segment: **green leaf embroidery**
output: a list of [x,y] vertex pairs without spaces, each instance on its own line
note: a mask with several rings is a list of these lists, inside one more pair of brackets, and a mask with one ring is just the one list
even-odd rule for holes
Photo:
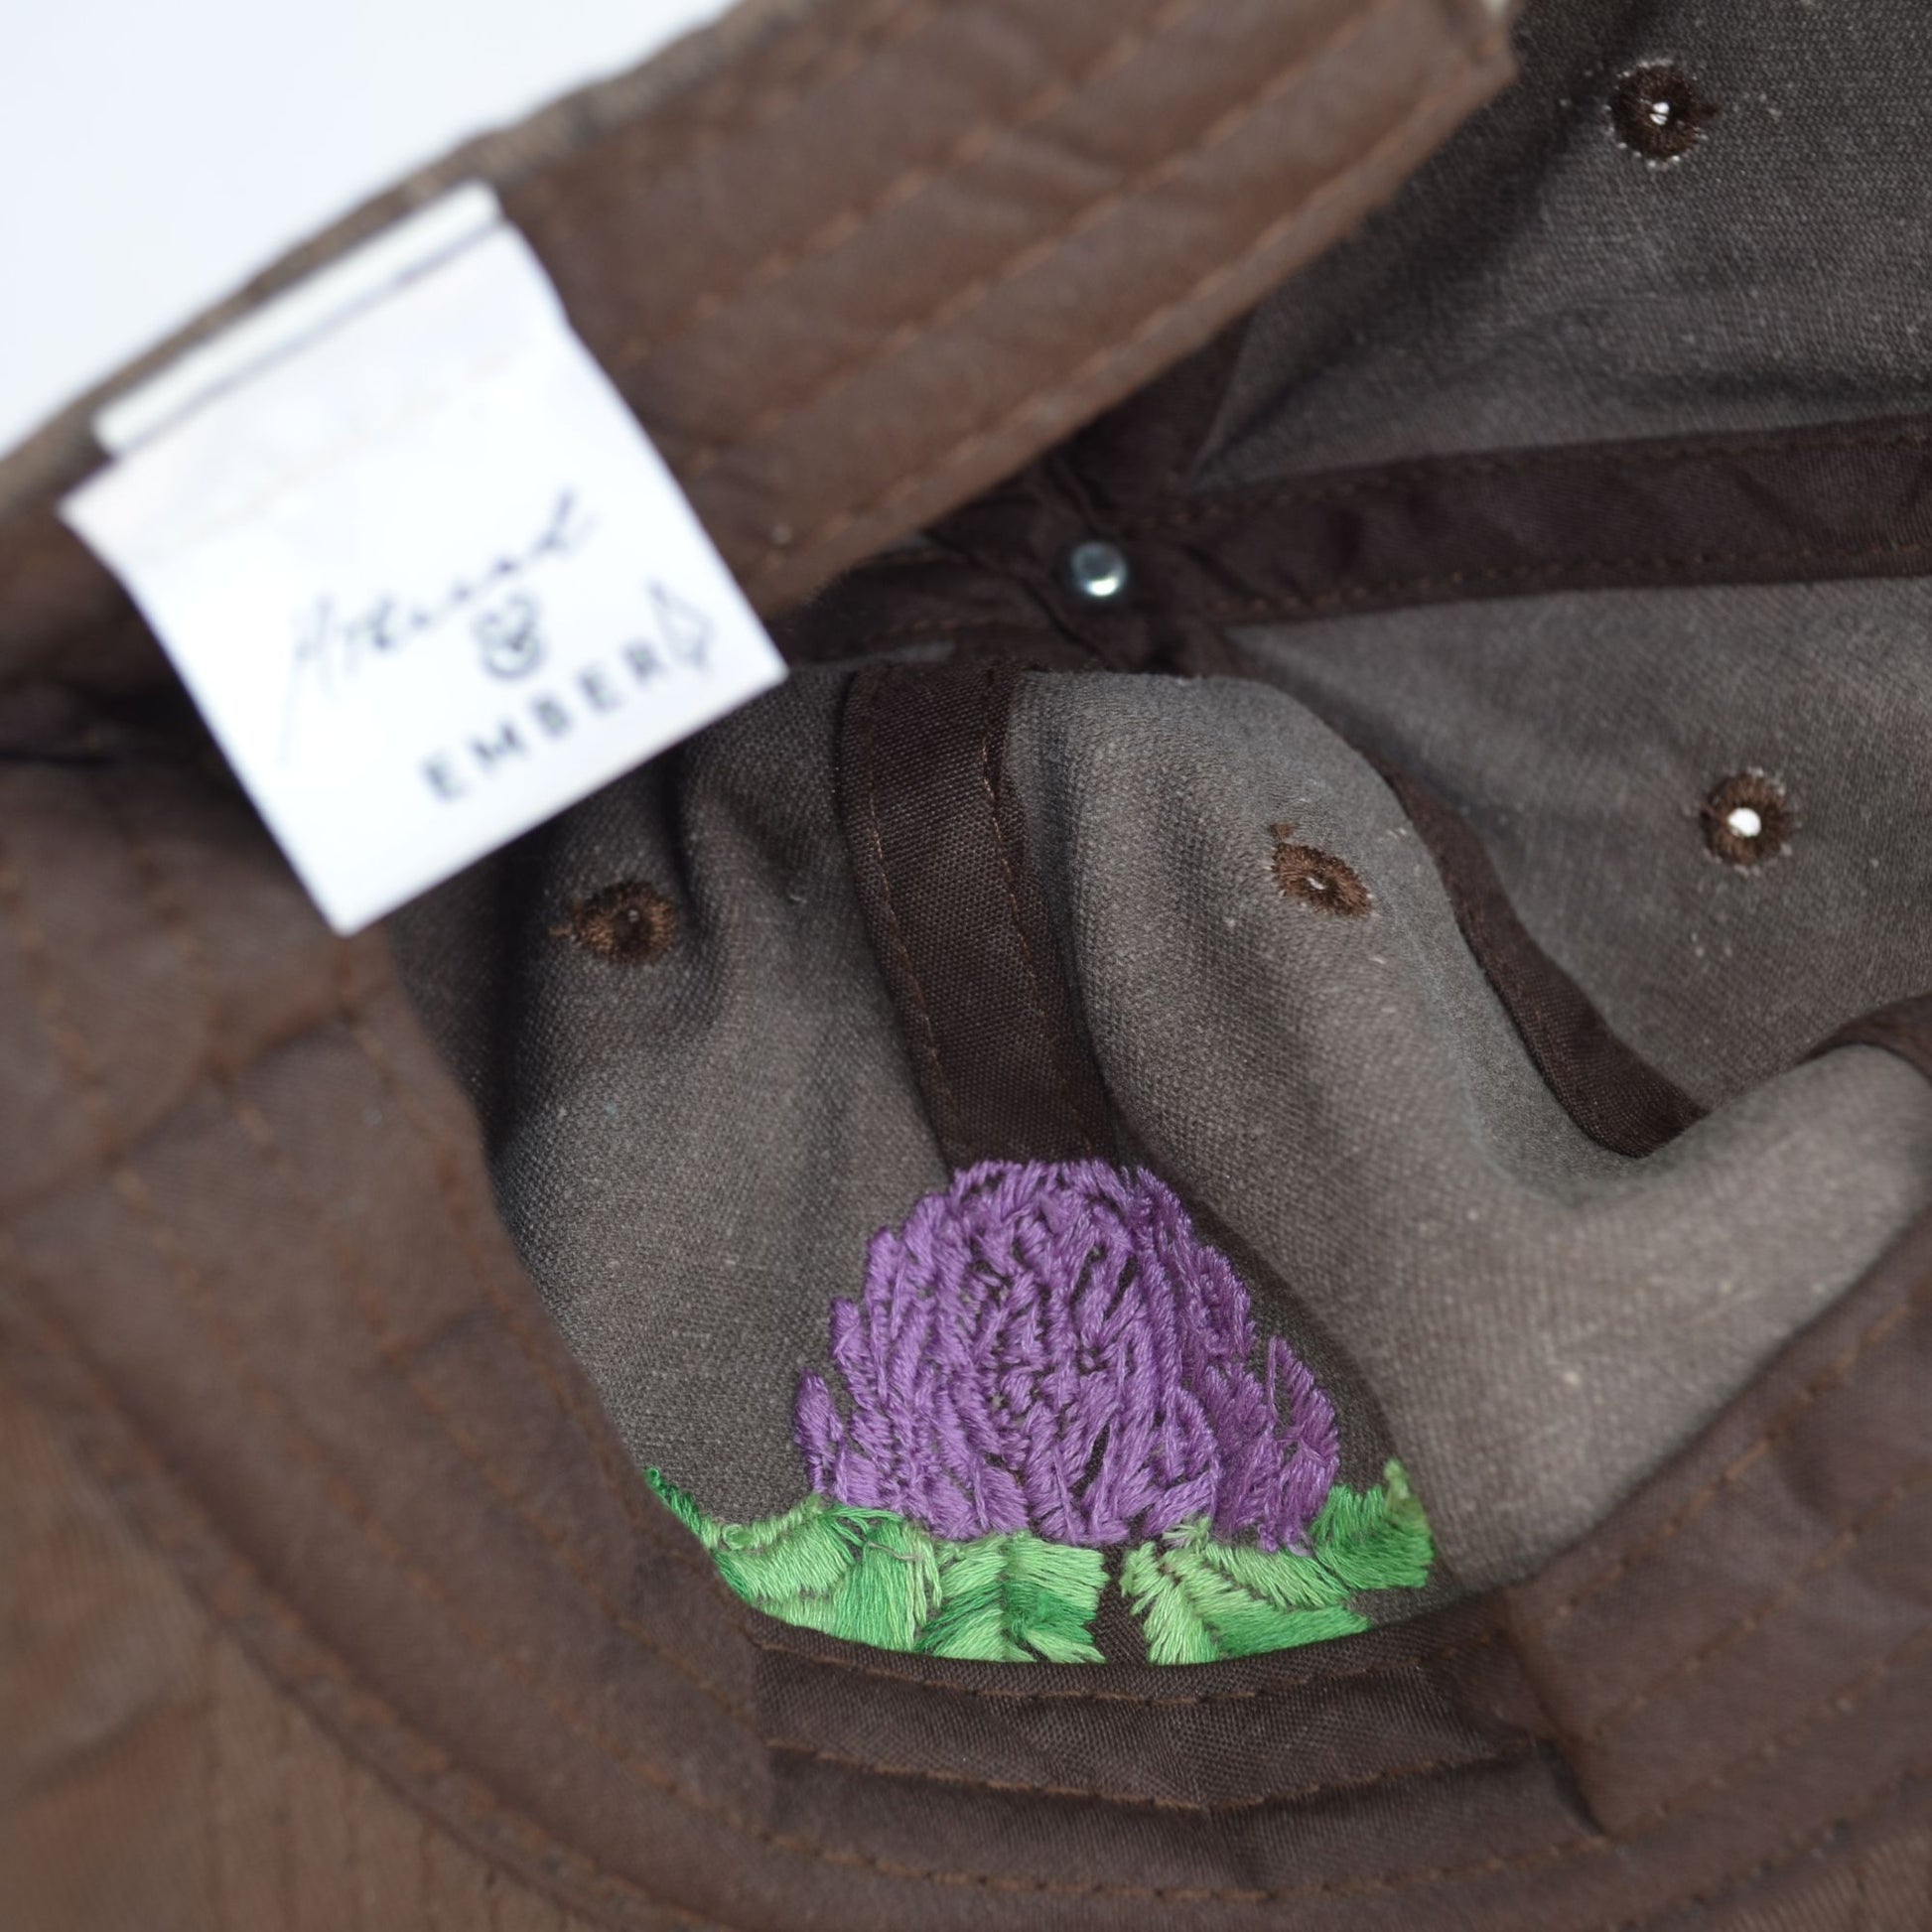
[[1361,1631],[1369,1620],[1347,1601],[1356,1590],[1422,1586],[1433,1559],[1433,1544],[1422,1510],[1399,1463],[1389,1463],[1383,1487],[1359,1493],[1336,1484],[1311,1530],[1307,1551],[1272,1551],[1217,1542],[1205,1517],[1192,1519],[1160,1540],[1137,1546],[1122,1562],[1121,1585],[1144,1629],[1152,1662],[1200,1663],[1276,1650]]
[[[781,1621],[887,1649],[992,1662],[1099,1663],[1091,1627],[1107,1578],[1104,1555],[1097,1550],[1053,1544],[1026,1530],[950,1544],[889,1511],[851,1508],[814,1494],[784,1513],[744,1526],[710,1518],[685,1491],[652,1469],[646,1476],[660,1498],[711,1554],[725,1583],[743,1599]],[[1273,1551],[1216,1541],[1204,1516],[1125,1553],[1119,1581],[1156,1664],[1203,1663],[1287,1648],[1364,1630],[1369,1619],[1349,1601],[1355,1591],[1423,1586],[1433,1561],[1431,1532],[1400,1463],[1391,1461],[1382,1486],[1360,1493],[1336,1484],[1311,1529],[1306,1551]]]
[[1091,1641],[1091,1624],[1106,1579],[1104,1559],[1098,1550],[1057,1545],[1025,1531],[993,1534],[967,1543],[939,1543],[940,1608],[919,1634],[917,1649],[931,1655],[1001,1662],[1098,1663],[1104,1660]]
[[781,1621],[889,1649],[911,1650],[939,1600],[937,1549],[929,1532],[890,1512],[849,1508],[813,1494],[789,1511],[749,1525],[726,1525],[706,1516],[687,1494],[656,1471],[646,1472],[655,1491],[713,1555],[723,1580],[745,1600]]

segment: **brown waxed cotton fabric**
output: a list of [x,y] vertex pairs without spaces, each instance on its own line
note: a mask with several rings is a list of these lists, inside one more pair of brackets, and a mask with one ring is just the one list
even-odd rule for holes
[[[1910,945],[1867,942],[1714,1045],[1600,964],[1600,926],[1563,916],[1503,772],[1485,792],[1429,723],[1497,701],[1480,651],[1402,661],[1411,617],[1491,612],[1501,652],[1547,592],[1715,597],[1748,582],[1786,629],[1821,577],[1876,610],[1924,562],[1917,421],[1711,434],[1431,459],[1286,482],[1203,447],[1227,397],[1256,398],[1255,331],[1221,333],[1383,201],[1512,70],[1503,23],[1474,0],[826,0],[759,8],[653,84],[585,98],[487,171],[798,669],[792,684],[369,935],[331,939],[202,735],[149,634],[48,506],[92,459],[60,425],[0,480],[0,1924],[33,1932],[590,1928],[1524,1928],[1526,1932],[1905,1932],[1932,1921],[1932,1032]],[[741,1152],[700,1178],[741,1202],[763,1173],[817,1175],[831,1222],[978,1152],[1173,1159],[1195,1209],[1338,1394],[1355,1481],[1389,1449],[1416,1459],[1447,1552],[1436,1586],[1366,1635],[1214,1666],[997,1667],[876,1652],[766,1620],[737,1600],[638,1471],[658,1426],[630,1333],[560,1298],[541,1220],[576,1214],[593,1253],[601,1173],[532,1122],[586,1055],[622,1068],[629,1006],[596,972],[678,996],[680,1023],[764,1096],[710,1127]],[[1391,994],[1439,1052],[1407,1132],[1503,1188],[1541,1149],[1560,1207],[1672,1173],[1710,1182],[1710,1214],[1654,1217],[1653,1246],[1700,1258],[1735,1217],[1741,1272],[1784,1288],[1618,1334],[1669,1271],[1540,1308],[1497,1291],[1493,1399],[1454,1271],[1421,1279],[1393,1321],[1344,1331],[1323,1254],[1373,1145],[1310,1205],[1252,1156],[1273,1106],[1289,1177],[1318,1173],[1320,1096],[1352,1132],[1365,971],[1401,954]],[[661,1279],[663,1374],[726,1406],[678,1349],[765,1351],[735,1427],[784,1406],[803,1345],[756,1303]],[[676,925],[658,960],[618,963],[573,946],[569,911],[641,861]],[[1279,893],[1268,859],[1289,826],[1359,873],[1370,910],[1334,920]],[[1793,853],[1857,854],[1859,813],[1819,782],[1794,787]],[[1069,541],[1118,539],[1135,574],[1117,608],[1084,605],[1060,567]],[[1537,1377],[1539,1350],[1592,1341],[1654,1409]],[[789,1086],[832,1066],[849,1119],[837,1148],[796,1132]],[[1754,907],[1698,841],[1708,775],[1687,751],[1686,846],[1739,931]],[[766,959],[824,1031],[766,1029],[745,959]],[[1870,658],[1891,726],[1909,736],[1919,691],[1888,630]],[[1367,1203],[1391,1255],[1425,1251],[1421,1192]],[[1552,1452],[1510,1487],[1509,1455],[1540,1429]],[[1657,8],[1605,10],[1641,41]]]
[[[575,328],[641,417],[755,605],[773,611],[994,482],[1198,345],[1362,216],[1509,75],[1499,20],[1481,0],[819,0],[804,12],[778,11],[721,72],[533,169],[513,143],[497,168],[504,205],[554,279]],[[77,429],[21,459],[35,504],[0,526],[5,661],[29,661],[86,627],[112,634],[130,621],[119,588],[43,505],[50,487],[76,483],[94,458]]]

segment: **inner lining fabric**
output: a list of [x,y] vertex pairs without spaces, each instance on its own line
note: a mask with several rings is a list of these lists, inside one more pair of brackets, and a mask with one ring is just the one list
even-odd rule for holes
[[[1471,1587],[1523,1576],[1601,1518],[1870,1264],[1932,1197],[1932,1085],[1868,1046],[1805,1056],[1844,1021],[1932,988],[1924,584],[1861,581],[1591,592],[1418,608],[1243,631],[1247,678],[1039,672],[1018,687],[1005,752],[1058,951],[1128,1163],[1155,1173],[1243,1264],[1257,1331],[1290,1343],[1341,1412],[1340,1483],[1373,1485],[1392,1450],[1427,1506],[1447,1578]],[[950,1182],[856,891],[839,809],[838,743],[851,665],[820,665],[413,905],[390,924],[414,996],[478,1100],[507,1226],[641,1467],[662,1471],[696,1523],[748,1523],[798,1507],[811,1490],[799,1394],[828,1375],[834,1304],[860,1295],[870,1243]],[[1915,0],[1877,0],[1852,17],[1792,0],[1751,8],[1533,0],[1522,29],[1526,76],[1360,233],[1272,299],[1250,328],[1197,487],[1429,454],[1816,421],[1923,407],[1932,396],[1919,342],[1927,235],[1917,105],[1932,89],[1932,29]],[[1558,1101],[1456,920],[1442,875],[1377,765],[1413,773],[1474,828],[1524,928],[1636,1053],[1710,1112],[1642,1159],[1599,1146]],[[1688,98],[1626,77],[1647,63],[1695,80],[1695,113],[1646,153],[1613,105]],[[584,943],[585,907],[653,907],[650,944]]]
[[[1733,8],[1708,0],[1529,0],[1516,32],[1522,78],[1465,126],[1382,212],[1262,305],[1226,398],[1206,480],[1221,484],[1428,455],[1841,420],[1932,407],[1924,289],[1932,220],[1926,189],[1922,104],[1932,86],[1932,16],[1915,0],[1865,0],[1854,10],[1786,0]],[[1716,110],[1674,160],[1637,153],[1618,139],[1613,111],[1622,76],[1669,65]]]

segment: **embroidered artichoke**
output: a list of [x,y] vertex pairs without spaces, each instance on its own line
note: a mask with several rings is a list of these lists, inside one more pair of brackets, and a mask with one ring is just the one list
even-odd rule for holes
[[833,1304],[829,1350],[850,1402],[843,1410],[823,1377],[807,1372],[798,1391],[794,1428],[815,1491],[851,1508],[887,1510],[953,1541],[1029,1530],[1056,1544],[1100,1548],[1158,1536],[1200,1518],[1223,1543],[1251,1534],[1264,1550],[1302,1549],[1337,1473],[1337,1434],[1332,1405],[1286,1342],[1274,1338],[1255,1372],[1256,1334],[1246,1289],[1226,1258],[1200,1238],[1178,1198],[1156,1177],[1087,1161],[1064,1164],[982,1163],[917,1204],[901,1229],[873,1237],[861,1299]]

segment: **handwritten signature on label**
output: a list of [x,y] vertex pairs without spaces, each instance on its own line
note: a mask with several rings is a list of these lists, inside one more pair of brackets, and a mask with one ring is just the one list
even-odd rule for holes
[[455,580],[438,595],[422,601],[385,593],[357,609],[344,611],[330,595],[320,598],[297,620],[279,748],[280,761],[289,762],[306,702],[311,695],[340,700],[371,661],[392,657],[411,644],[467,616],[482,669],[494,678],[524,677],[541,665],[546,649],[536,598],[520,586],[539,566],[579,552],[598,526],[583,513],[574,490],[560,491],[544,526],[523,549],[500,554],[475,576]]

